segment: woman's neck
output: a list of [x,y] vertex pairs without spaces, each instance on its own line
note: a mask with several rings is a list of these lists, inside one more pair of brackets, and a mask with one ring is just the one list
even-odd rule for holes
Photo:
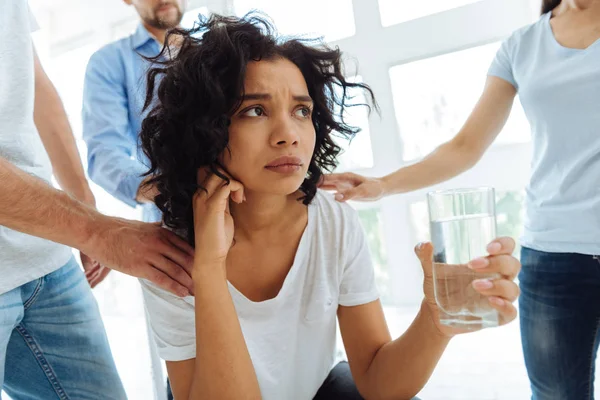
[[235,224],[235,236],[236,240],[251,240],[257,236],[263,237],[276,237],[287,230],[293,223],[298,221],[299,216],[305,210],[305,206],[297,199],[303,194],[295,193],[287,196],[258,194],[245,192],[246,200],[241,204],[230,202],[230,208]]
[[560,15],[566,12],[575,11],[587,11],[600,12],[600,0],[563,0],[559,6],[554,10],[553,14],[556,16]]

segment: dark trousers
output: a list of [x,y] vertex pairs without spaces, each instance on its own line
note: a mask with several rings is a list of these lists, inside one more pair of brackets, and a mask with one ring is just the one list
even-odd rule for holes
[[591,400],[595,397],[593,388],[596,356],[600,339],[600,263],[598,257],[573,253],[549,253],[523,248],[521,257],[522,269],[519,278],[522,293],[519,302],[523,351],[534,400]]
[[[359,393],[352,377],[348,363],[344,361],[334,367],[315,396],[313,400],[363,400],[363,397]],[[168,398],[169,400],[173,400],[173,398],[169,382],[167,380]],[[417,397],[412,400],[419,400]]]
[[[363,398],[358,391],[352,377],[349,365],[345,360],[334,367],[317,393],[313,400],[363,400]],[[411,400],[420,400],[416,397]]]

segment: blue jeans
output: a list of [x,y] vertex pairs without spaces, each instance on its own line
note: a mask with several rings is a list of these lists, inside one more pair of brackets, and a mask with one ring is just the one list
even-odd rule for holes
[[126,395],[115,366],[97,304],[83,273],[75,260],[72,260],[59,270],[0,295],[0,386],[15,400],[33,400],[68,399],[87,400],[106,399],[115,400],[126,399]]
[[589,400],[594,398],[594,384],[595,361],[599,343],[600,311],[600,263],[597,257],[587,255],[568,253],[547,253],[523,248],[521,258],[522,270],[519,276],[522,293],[519,302],[523,352],[533,394],[532,400]]

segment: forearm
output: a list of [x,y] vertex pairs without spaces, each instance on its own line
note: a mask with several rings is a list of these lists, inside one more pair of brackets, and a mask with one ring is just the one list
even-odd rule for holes
[[94,199],[84,172],[80,157],[70,125],[62,103],[54,87],[45,75],[36,77],[36,85],[34,115],[35,123],[53,168],[53,173],[62,189],[80,200],[90,204],[94,204]]
[[413,191],[446,181],[473,167],[479,159],[480,155],[473,151],[465,144],[457,140],[452,140],[440,146],[422,160],[412,165],[400,169],[382,178],[384,189],[386,195],[403,193]]
[[467,120],[461,129],[453,139],[439,147],[421,161],[382,178],[384,194],[394,194],[407,192],[430,186],[450,179],[471,168],[476,164],[504,127],[509,116],[516,93],[516,89],[509,83],[499,78],[489,76],[484,92]]
[[211,268],[209,273],[198,274],[194,275],[195,289],[196,337],[196,357],[193,382],[190,392],[190,399],[262,399],[256,375],[243,335],[236,311],[228,288],[225,269],[221,267]]
[[22,171],[0,157],[0,178],[3,188],[0,192],[0,224],[14,230],[43,238],[75,248],[84,249],[92,239],[94,227],[107,218],[90,207],[74,199],[64,192],[55,189],[43,181]]
[[378,352],[366,373],[366,397],[370,399],[386,399],[407,400],[413,398],[424,386],[430,377],[449,342],[449,338],[442,335],[436,327],[426,306],[422,305],[421,310],[407,331],[399,338],[383,346]]

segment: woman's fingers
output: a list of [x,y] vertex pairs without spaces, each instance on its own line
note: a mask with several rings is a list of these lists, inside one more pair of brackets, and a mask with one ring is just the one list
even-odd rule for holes
[[499,324],[504,325],[509,323],[514,320],[517,316],[517,311],[514,305],[510,302],[498,297],[489,297],[488,300],[491,306],[498,311],[499,317]]
[[224,183],[220,188],[216,190],[214,194],[208,199],[207,204],[208,207],[217,207],[219,208],[224,207],[226,208],[229,202],[229,198],[240,204],[244,199],[244,190],[243,185],[239,182],[231,180],[229,184]]
[[198,170],[198,184],[202,186],[205,190],[199,190],[197,196],[207,201],[214,196],[216,192],[221,190],[225,186],[229,185],[230,187],[231,199],[240,204],[244,199],[243,187],[240,182],[235,180],[227,173],[221,169],[218,171],[229,179],[229,184],[227,184],[227,181],[215,174],[208,172],[205,167]]
[[519,260],[512,256],[502,254],[504,255],[491,256],[479,258],[471,261],[468,266],[477,272],[486,273],[498,273],[512,281],[519,273],[521,266]]
[[229,185],[230,196],[232,200],[239,204],[243,202],[245,200],[244,189],[243,185],[239,182],[234,180],[231,180]]
[[199,190],[199,196],[207,199],[211,197],[226,181],[220,177],[214,174],[212,174],[205,178],[203,182],[198,184],[206,190]]
[[507,237],[502,237],[494,240],[487,246],[487,250],[489,254],[493,256],[496,255],[509,255],[513,254],[516,245],[514,239]]
[[520,293],[520,289],[516,283],[512,281],[503,279],[494,280],[488,279],[479,279],[472,282],[473,288],[483,295],[490,297],[497,297],[512,303],[517,299]]

